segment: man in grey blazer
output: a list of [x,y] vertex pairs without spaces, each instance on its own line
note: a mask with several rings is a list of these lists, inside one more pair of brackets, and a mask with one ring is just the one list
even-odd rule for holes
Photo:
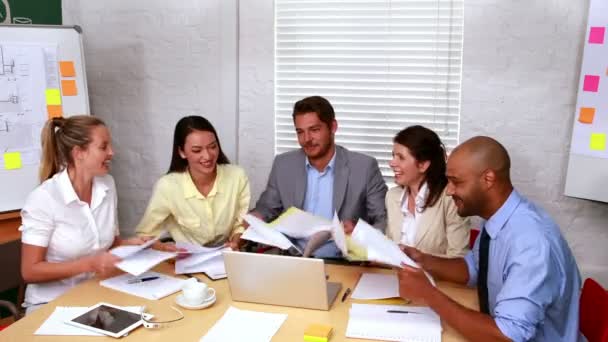
[[[287,209],[293,206],[314,214],[331,220],[335,210],[344,224],[346,233],[350,233],[358,219],[362,219],[381,230],[385,229],[386,221],[385,196],[387,189],[375,158],[359,153],[350,151],[343,147],[335,144],[335,133],[338,127],[333,108],[325,98],[318,96],[311,96],[303,99],[295,103],[292,116],[294,121],[300,149],[284,153],[275,157],[266,189],[260,197],[252,213],[266,221],[271,221]],[[327,258],[341,257],[341,253],[333,241],[326,241],[311,254],[316,257]],[[304,249],[307,241],[302,239],[294,242]]]

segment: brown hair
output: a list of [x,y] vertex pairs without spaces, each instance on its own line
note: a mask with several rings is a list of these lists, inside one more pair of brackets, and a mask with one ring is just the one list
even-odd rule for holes
[[313,112],[316,113],[320,120],[325,123],[329,127],[331,127],[333,122],[335,119],[335,114],[334,110],[332,106],[328,100],[320,96],[311,96],[298,101],[294,105],[292,116],[293,120],[295,121],[296,114],[297,115]]
[[86,148],[91,141],[90,132],[94,127],[105,124],[101,119],[87,115],[80,115],[67,118],[52,118],[47,121],[41,133],[42,153],[39,175],[40,181],[43,182],[73,163],[71,152],[74,147]]
[[446,153],[445,148],[438,135],[433,131],[425,127],[419,125],[415,125],[406,128],[397,133],[393,140],[393,142],[407,147],[414,158],[419,162],[430,161],[430,164],[425,174],[425,179],[429,192],[429,194],[424,205],[423,210],[430,206],[433,206],[439,199],[447,183],[446,170]]

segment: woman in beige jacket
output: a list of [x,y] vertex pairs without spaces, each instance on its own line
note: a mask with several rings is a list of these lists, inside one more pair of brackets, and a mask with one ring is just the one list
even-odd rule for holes
[[445,191],[447,183],[446,173],[446,155],[444,146],[435,132],[422,126],[411,126],[397,133],[393,140],[393,158],[389,164],[394,172],[397,186],[389,190],[385,199],[388,218],[386,235],[394,241],[400,244],[414,247],[423,252],[442,256],[453,257],[463,256],[468,251],[470,228],[468,219],[459,217],[451,197],[447,196]]

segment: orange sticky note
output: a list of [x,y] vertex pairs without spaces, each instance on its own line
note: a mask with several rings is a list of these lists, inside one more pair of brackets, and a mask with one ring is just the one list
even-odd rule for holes
[[581,107],[580,109],[578,121],[585,124],[592,124],[593,122],[594,117],[596,109],[591,107]]
[[50,119],[57,117],[62,117],[63,114],[62,107],[61,105],[47,105],[47,111],[49,120]]
[[60,61],[59,64],[60,69],[60,73],[62,77],[74,77],[75,75],[75,70],[73,61]]
[[74,80],[61,80],[61,84],[62,92],[63,96],[76,96],[77,94],[76,81]]

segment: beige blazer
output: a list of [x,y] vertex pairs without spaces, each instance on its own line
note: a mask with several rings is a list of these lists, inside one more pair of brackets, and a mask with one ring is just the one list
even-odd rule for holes
[[[441,197],[432,207],[428,207],[419,215],[422,215],[418,225],[415,240],[415,247],[423,252],[441,256],[454,257],[464,256],[468,250],[470,230],[470,223],[468,218],[461,218],[457,213],[456,207],[451,197],[446,195],[445,188]],[[403,187],[397,186],[389,190],[385,198],[385,202],[387,211],[387,224],[386,235],[395,242],[400,243],[402,234],[401,231],[404,217],[401,208],[401,198],[403,191]]]

